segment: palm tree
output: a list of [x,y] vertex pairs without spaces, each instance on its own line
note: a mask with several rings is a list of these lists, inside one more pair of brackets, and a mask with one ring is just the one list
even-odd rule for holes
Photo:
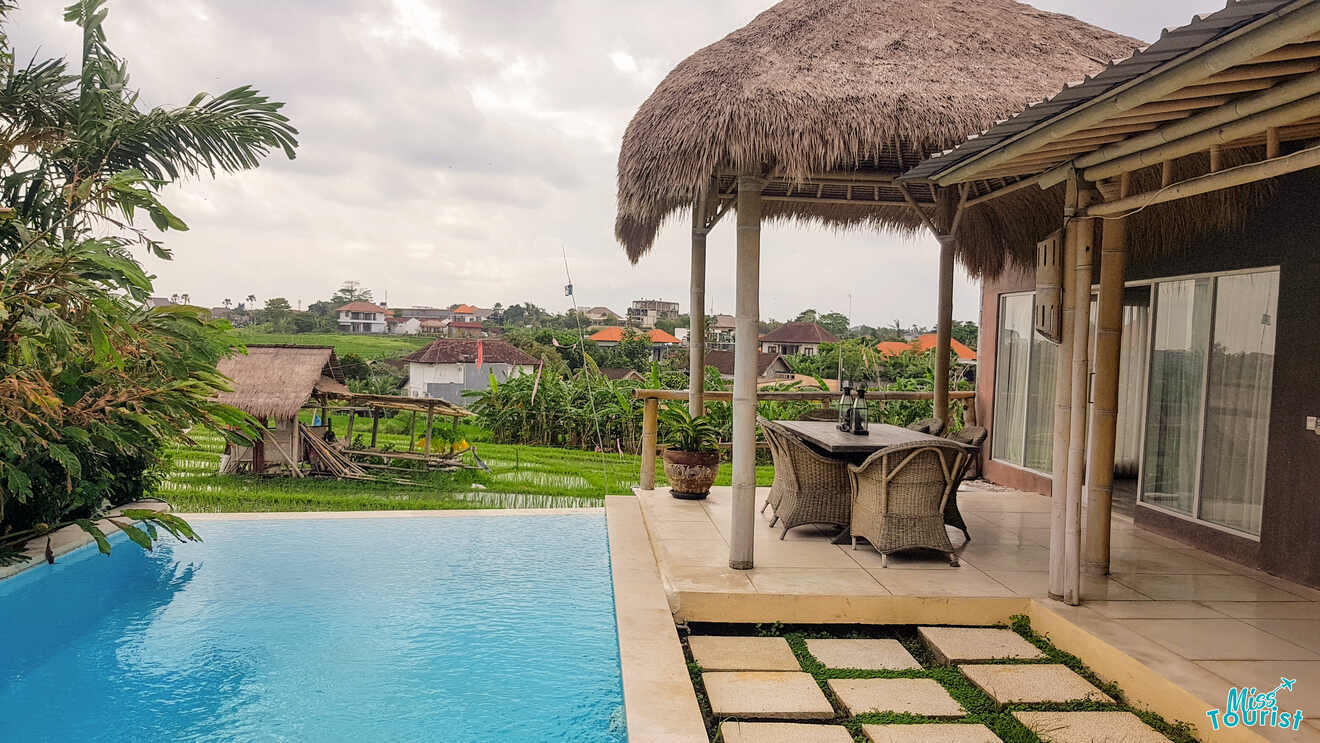
[[228,310],[232,305],[232,301],[229,297],[222,300],[222,305]]
[[183,293],[180,297],[183,304],[187,305],[191,304],[191,299],[189,293]]
[[254,294],[250,294],[244,299],[249,307],[255,305],[257,298]]

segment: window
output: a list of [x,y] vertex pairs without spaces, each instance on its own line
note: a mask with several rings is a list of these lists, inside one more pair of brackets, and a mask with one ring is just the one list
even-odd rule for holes
[[1265,462],[1275,345],[1274,323],[1278,294],[1278,271],[1272,270],[1160,282],[1156,286],[1140,496],[1140,502],[1249,535],[1259,535],[1264,489]]
[[1001,295],[997,340],[994,409],[994,423],[991,454],[994,459],[1043,472],[1052,470],[1054,383],[1058,347],[1034,332],[1033,320],[1034,295],[1030,293]]

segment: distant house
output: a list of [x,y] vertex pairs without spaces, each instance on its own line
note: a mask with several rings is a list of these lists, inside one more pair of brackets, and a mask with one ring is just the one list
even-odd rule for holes
[[634,301],[627,311],[627,320],[628,324],[645,328],[653,328],[659,320],[676,319],[680,316],[679,303],[662,300],[642,299]]
[[[926,333],[909,343],[894,341],[882,342],[877,344],[877,348],[882,358],[899,355],[905,352],[911,352],[919,354],[925,353],[936,347],[937,333]],[[951,349],[957,357],[957,363],[964,364],[974,364],[977,359],[976,351],[955,339],[951,339]]]
[[447,335],[448,331],[448,327],[451,321],[447,319],[432,319],[428,318],[419,320],[419,332],[424,335],[441,336]]
[[[779,353],[760,352],[757,359],[757,374],[758,384],[794,381],[795,375],[787,362]],[[715,368],[723,379],[732,381],[734,372],[734,351],[706,351],[706,366]],[[679,362],[681,368],[686,368],[686,358]]]
[[[679,339],[664,330],[653,328],[645,332],[652,342],[653,350],[653,356],[656,360],[660,360],[668,349],[678,346],[680,343]],[[605,348],[617,346],[622,342],[626,329],[618,326],[611,326],[602,329],[591,335],[589,339],[596,342],[598,346]]]
[[623,367],[601,367],[600,372],[607,378],[613,380],[629,380],[641,382],[645,382],[645,377],[634,369]]
[[729,351],[733,350],[736,321],[734,315],[716,315],[708,325],[708,347],[714,350],[724,350]]
[[[440,399],[459,405],[465,404],[462,391],[488,388],[492,373],[497,381],[503,382],[511,377],[533,372],[538,360],[505,341],[438,338],[427,347],[403,358],[408,364],[409,377],[408,388],[410,397]],[[479,348],[481,352],[481,365],[477,366]]]
[[148,297],[147,302],[147,306],[155,308],[170,306],[176,303],[169,298],[163,297]]
[[386,333],[388,325],[386,318],[390,316],[391,312],[385,308],[369,302],[355,301],[340,307],[336,311],[338,315],[338,329],[342,332],[372,334]]
[[608,308],[603,306],[599,306],[588,309],[583,313],[590,322],[598,324],[611,324],[616,323],[620,320],[620,316]]
[[413,307],[401,307],[391,308],[394,317],[404,319],[411,318],[415,318],[420,321],[429,319],[436,320],[447,320],[452,316],[452,312],[447,308],[438,308],[426,306],[417,306]]
[[763,335],[760,340],[760,351],[788,355],[800,355],[812,356],[817,354],[821,343],[837,343],[840,339],[815,322],[791,322]]

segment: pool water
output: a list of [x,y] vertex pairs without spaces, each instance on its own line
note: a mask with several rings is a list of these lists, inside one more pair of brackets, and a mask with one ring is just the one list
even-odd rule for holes
[[206,541],[196,544],[164,543],[150,554],[119,538],[109,558],[86,548],[0,584],[0,739],[28,741],[580,741],[586,743],[625,741],[623,703],[604,517],[593,515],[502,516],[198,521],[194,526]]

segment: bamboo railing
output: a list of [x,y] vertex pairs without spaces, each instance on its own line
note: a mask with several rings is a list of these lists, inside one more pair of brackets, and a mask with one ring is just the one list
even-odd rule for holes
[[[658,409],[660,401],[688,401],[689,390],[635,389],[634,398],[644,400],[640,477],[639,485],[643,489],[654,489],[656,460],[658,449]],[[757,401],[818,401],[826,404],[839,398],[840,393],[823,390],[811,391],[764,391],[757,394]],[[876,389],[867,391],[868,402],[877,402],[907,400],[934,400],[934,390],[908,391]],[[950,403],[962,406],[966,425],[975,425],[976,420],[974,400],[976,393],[972,390],[949,390]],[[703,396],[706,401],[732,402],[733,397],[732,391],[706,391]]]

